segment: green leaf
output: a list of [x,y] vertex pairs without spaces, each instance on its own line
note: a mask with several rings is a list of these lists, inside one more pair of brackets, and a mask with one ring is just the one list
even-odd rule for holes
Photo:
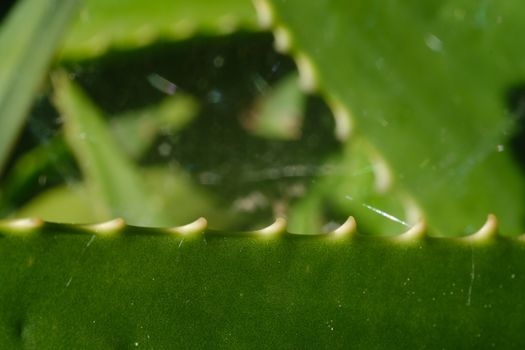
[[41,227],[38,221],[3,222],[0,229],[0,347],[4,349],[25,348],[57,349],[172,348],[363,348],[369,349],[466,348],[523,348],[525,344],[523,291],[525,287],[525,246],[520,239],[497,237],[479,239],[388,238],[322,235],[314,236],[247,234],[207,231],[203,234],[131,227],[125,227],[117,222],[92,228],[50,224]]
[[250,119],[246,122],[249,130],[255,135],[271,139],[282,139],[287,140],[300,138],[302,122],[304,118],[304,113],[306,97],[299,87],[297,74],[292,74],[279,81],[273,89],[260,96],[255,103],[254,109],[250,113]]
[[[158,225],[169,225],[175,223],[183,223],[191,221],[200,216],[205,215],[210,223],[217,227],[231,227],[234,215],[220,205],[217,199],[201,189],[180,169],[155,167],[157,168],[148,168],[141,171],[144,187],[148,192],[148,210],[160,213],[169,213],[169,220],[154,223]],[[34,197],[15,213],[14,217],[21,218],[34,217],[53,222],[78,223],[86,223],[100,221],[108,218],[97,212],[97,197],[87,187],[85,183],[73,183],[57,186],[44,191]],[[184,202],[184,206],[179,205]]]
[[255,13],[249,1],[239,0],[211,1],[202,0],[192,1],[178,1],[162,0],[158,1],[136,0],[129,0],[125,2],[114,0],[86,0],[85,5],[78,20],[69,34],[63,48],[62,54],[65,59],[83,59],[100,55],[110,48],[127,49],[144,46],[156,40],[162,39],[177,40],[188,38],[196,33],[217,34],[227,34],[239,29],[256,29]]
[[98,215],[108,218],[117,216],[122,217],[136,224],[164,224],[169,221],[165,215],[154,210],[150,205],[148,192],[144,185],[137,169],[125,156],[114,140],[101,114],[78,87],[74,84],[64,72],[60,71],[54,74],[53,79],[55,90],[55,103],[64,118],[64,127],[66,138],[72,149],[93,194],[99,201],[97,208]]
[[460,235],[463,228],[472,231],[472,224],[482,219],[489,212],[497,213],[505,232],[517,234],[523,230],[525,206],[523,199],[525,188],[523,178],[509,151],[507,143],[513,122],[505,104],[505,95],[514,84],[525,79],[525,48],[514,40],[521,35],[525,18],[525,9],[521,2],[437,1],[351,1],[335,0],[323,1],[275,0],[270,3],[257,1],[261,17],[267,23],[272,17],[278,46],[290,50],[296,56],[304,86],[318,89],[330,102],[336,115],[341,136],[350,128],[357,134],[362,134],[376,147],[392,171],[395,178],[422,209],[431,226],[443,234]]
[[303,233],[314,232],[322,232],[323,227],[333,219],[326,215],[327,209],[335,213],[344,220],[349,216],[353,216],[359,219],[361,229],[363,233],[379,235],[394,235],[417,223],[419,216],[412,204],[406,198],[395,186],[390,186],[388,175],[383,174],[381,169],[375,169],[380,162],[376,160],[377,155],[372,152],[366,141],[358,137],[354,137],[344,145],[343,151],[330,157],[320,166],[321,174],[303,198],[293,205],[289,216],[291,232]]
[[46,71],[65,28],[76,12],[80,0],[63,1],[57,0],[25,0],[18,2],[0,28],[0,103],[0,174],[5,164],[10,150],[22,126],[40,83],[42,82]]
[[5,177],[0,188],[0,216],[11,214],[23,202],[33,196],[41,186],[46,185],[49,181],[56,182],[58,179],[63,180],[65,176],[73,176],[74,168],[69,150],[64,140],[61,135],[52,138],[51,140],[17,157],[16,161]]
[[101,219],[96,214],[96,210],[90,205],[92,196],[82,183],[73,183],[59,186],[49,189],[36,196],[26,205],[16,212],[16,217],[20,218],[37,217],[52,222],[83,223],[95,222]]
[[112,132],[119,143],[126,152],[133,158],[137,159],[150,147],[157,136],[161,133],[175,133],[183,128],[192,120],[197,116],[198,106],[197,101],[190,96],[178,93],[175,96],[169,97],[157,104],[138,110],[131,111],[118,115],[111,119],[111,126]]

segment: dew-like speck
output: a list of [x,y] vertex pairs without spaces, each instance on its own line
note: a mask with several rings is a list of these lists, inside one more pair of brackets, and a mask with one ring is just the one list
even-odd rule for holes
[[47,176],[43,175],[40,175],[38,178],[38,183],[40,186],[44,186],[47,182]]
[[430,48],[433,51],[438,52],[442,51],[443,45],[442,41],[436,36],[433,34],[430,33],[426,35],[425,39],[425,43],[429,49]]
[[172,82],[163,77],[156,73],[153,73],[149,75],[148,74],[147,79],[152,86],[158,90],[169,95],[173,95],[176,91],[177,90],[177,86]]
[[385,60],[383,57],[380,57],[376,59],[375,62],[376,69],[380,71],[381,70],[384,68]]
[[223,56],[222,55],[218,55],[213,59],[213,63],[214,67],[219,68],[220,68],[224,65],[224,61],[225,61]]
[[222,101],[223,97],[220,91],[214,89],[210,91],[207,96],[207,100],[211,103],[218,103]]
[[511,279],[515,279],[516,275],[515,274],[511,274],[510,278],[511,276]]
[[168,143],[166,142],[159,144],[158,149],[159,155],[163,157],[166,157],[170,155],[172,150],[172,146]]

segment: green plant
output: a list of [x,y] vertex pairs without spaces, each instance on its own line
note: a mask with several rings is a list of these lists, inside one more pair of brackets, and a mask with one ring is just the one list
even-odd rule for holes
[[[523,48],[514,41],[523,21],[519,2],[498,3],[467,1],[427,2],[344,2],[254,1],[261,23],[274,31],[276,49],[292,53],[303,90],[318,92],[326,101],[300,93],[292,61],[268,49],[269,37],[256,29],[255,14],[248,4],[235,1],[216,3],[127,2],[89,0],[69,31],[59,30],[74,13],[73,7],[52,13],[37,10],[31,23],[52,23],[56,31],[48,34],[19,20],[34,3],[26,0],[18,4],[0,32],[0,51],[18,52],[9,63],[1,62],[0,90],[0,128],[6,135],[0,148],[4,172],[0,186],[0,209],[6,219],[0,223],[0,342],[4,348],[34,348],[309,347],[522,347],[523,296],[525,269],[523,235],[523,177],[509,140],[518,133],[521,109],[519,82],[524,79]],[[37,128],[37,146],[20,145],[9,152],[16,131],[5,128],[14,120],[21,124],[52,54],[50,43],[58,43],[59,33],[67,33],[48,80],[38,96],[27,124]],[[23,48],[11,33],[20,32],[37,42],[47,39],[39,68],[19,77],[33,89],[14,88],[20,95],[7,92],[16,75],[34,62],[22,59],[33,46]],[[122,217],[102,224],[61,224],[49,222],[97,222]],[[272,216],[279,217],[273,225],[263,228]],[[479,232],[474,228],[491,213]],[[179,227],[201,215],[207,218]],[[18,218],[37,215],[47,220]],[[31,131],[22,137],[31,144]],[[499,236],[496,216],[502,222]]]

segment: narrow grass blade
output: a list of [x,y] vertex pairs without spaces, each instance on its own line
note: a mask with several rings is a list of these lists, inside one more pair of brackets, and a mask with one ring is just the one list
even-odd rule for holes
[[61,1],[57,0],[26,0],[18,2],[1,28],[0,35],[0,174],[5,164],[10,150],[22,126],[34,96],[52,58],[60,38],[70,20],[76,13],[80,0]]

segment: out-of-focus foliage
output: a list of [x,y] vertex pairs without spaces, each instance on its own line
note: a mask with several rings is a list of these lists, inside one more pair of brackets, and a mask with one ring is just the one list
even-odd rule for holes
[[32,0],[34,1],[20,1],[0,27],[0,172],[3,170],[5,163],[16,137],[19,133],[31,104],[56,49],[57,44],[62,36],[67,25],[75,14],[80,0],[74,0],[63,2],[58,0],[46,1]]
[[504,231],[518,233],[523,229],[525,207],[523,175],[507,146],[515,124],[505,97],[514,84],[525,79],[524,46],[514,40],[522,31],[525,13],[519,1],[500,2],[458,1],[421,2],[339,1],[312,2],[273,0],[270,11],[275,18],[274,28],[283,36],[287,36],[291,50],[300,58],[315,87],[333,103],[357,134],[365,136],[391,168],[394,184],[399,184],[417,203],[430,225],[443,234],[465,229],[475,221],[482,221],[488,211],[498,214]]
[[[61,70],[59,84],[43,84],[25,130],[0,180],[0,211],[3,216],[41,216],[69,222],[103,220],[122,215],[132,223],[150,225],[182,224],[182,220],[206,214],[216,228],[247,228],[270,222],[274,216],[287,216],[292,231],[306,233],[329,230],[350,215],[356,215],[364,232],[389,235],[398,233],[424,216],[440,235],[459,235],[473,230],[489,211],[498,214],[505,233],[514,234],[523,230],[522,174],[507,142],[516,130],[504,95],[521,79],[520,46],[509,42],[508,35],[519,29],[520,13],[511,6],[491,4],[491,8],[451,1],[439,5],[395,4],[379,6],[362,2],[300,5],[293,2],[255,2],[260,18],[276,32],[276,46],[281,50],[290,50],[299,67],[299,80],[291,59],[273,51],[269,34],[257,33],[255,8],[245,1],[148,2],[136,0],[128,2],[85,0],[63,42],[52,71]],[[45,40],[56,41],[73,9],[63,9],[55,32],[47,34],[30,26],[19,25],[17,31],[29,37],[37,32]],[[21,40],[11,42],[20,56],[32,50]],[[328,101],[301,91],[298,86],[314,88]],[[36,73],[21,74],[36,87],[41,80]],[[15,11],[5,22],[4,36],[17,20]],[[171,183],[160,187],[151,174],[160,174]],[[12,114],[5,113],[0,122],[9,125]],[[6,140],[16,135],[3,126]],[[21,73],[5,63],[2,70]],[[26,114],[18,112],[19,124]],[[4,88],[3,98],[10,96]]]

